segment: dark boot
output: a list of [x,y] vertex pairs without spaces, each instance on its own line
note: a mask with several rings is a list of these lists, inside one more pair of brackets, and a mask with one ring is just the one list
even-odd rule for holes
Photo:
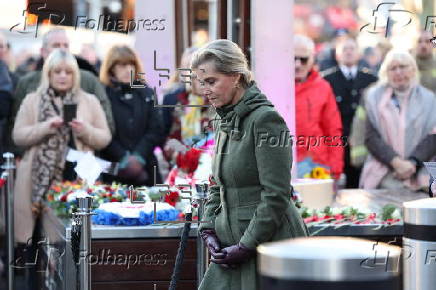
[[25,254],[26,267],[24,268],[24,272],[26,289],[29,290],[36,290],[36,276],[37,262],[36,264],[37,251],[36,247],[33,245],[26,249]]
[[14,250],[14,257],[13,264],[7,266],[13,266],[15,275],[19,276],[23,276],[24,274],[24,270],[26,262],[25,254],[27,246],[25,243],[18,243]]

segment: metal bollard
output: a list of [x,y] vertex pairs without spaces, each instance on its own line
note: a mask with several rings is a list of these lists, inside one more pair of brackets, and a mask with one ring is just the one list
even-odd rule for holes
[[[203,240],[199,237],[197,237],[197,282],[199,286],[207,269],[208,262],[209,259],[207,249]],[[196,184],[196,196],[194,196],[194,200],[198,205],[198,221],[201,221],[204,215],[205,207],[205,203],[207,198],[208,184],[204,183],[205,184]]]
[[91,269],[88,257],[90,256],[91,250],[91,223],[92,197],[78,197],[78,207],[77,211],[75,215],[81,217],[81,227],[80,250],[80,254],[79,275],[80,279],[79,283],[80,287],[80,290],[91,290]]
[[404,274],[403,278],[404,284],[404,290],[424,290],[435,289],[436,281],[436,198],[427,198],[403,203],[404,209],[404,224],[403,247],[404,252],[403,257],[403,264]]
[[5,196],[7,201],[6,203],[7,235],[7,254],[8,276],[8,289],[13,290],[14,288],[14,229],[14,197],[15,163],[14,154],[10,153],[4,153],[3,157],[5,160],[5,164],[1,167],[7,172],[6,192]]
[[399,267],[401,248],[382,243],[354,238],[328,237],[310,237],[293,239],[263,244],[258,247],[258,271],[260,275],[260,290],[311,290],[315,289],[332,290],[399,290]]

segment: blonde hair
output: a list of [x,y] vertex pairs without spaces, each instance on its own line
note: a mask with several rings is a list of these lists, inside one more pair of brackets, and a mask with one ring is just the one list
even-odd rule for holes
[[419,71],[416,62],[414,58],[408,51],[396,49],[391,49],[386,55],[382,64],[381,65],[378,76],[379,76],[379,83],[386,84],[388,83],[388,75],[387,77],[388,68],[392,62],[397,61],[403,64],[410,65],[414,71],[414,77],[412,83],[418,84],[419,75]]
[[[102,64],[100,71],[100,81],[104,84],[108,86],[112,85],[111,77],[113,77],[112,71],[113,67],[117,64],[130,64],[134,65],[135,69],[135,74],[140,73],[144,73],[143,68],[138,56],[134,50],[130,47],[126,45],[116,45],[111,47],[106,56]],[[144,79],[144,77],[141,78]]]
[[191,69],[197,69],[198,66],[206,62],[213,61],[217,72],[228,75],[235,74],[241,74],[240,83],[241,85],[246,88],[252,80],[252,74],[248,67],[248,62],[240,47],[232,41],[224,39],[218,39],[220,40],[215,40],[208,43],[198,50],[193,56],[191,63]]
[[71,53],[64,51],[60,49],[53,50],[45,61],[42,70],[41,83],[37,90],[38,93],[44,93],[50,86],[50,73],[52,70],[63,62],[71,68],[73,72],[73,85],[71,90],[75,95],[80,89],[80,73],[79,68],[77,62],[75,58]]

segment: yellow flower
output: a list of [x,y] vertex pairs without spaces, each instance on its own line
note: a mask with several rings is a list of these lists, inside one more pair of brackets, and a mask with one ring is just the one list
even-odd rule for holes
[[328,170],[322,167],[315,167],[310,174],[312,178],[317,179],[329,179],[331,178],[330,174]]

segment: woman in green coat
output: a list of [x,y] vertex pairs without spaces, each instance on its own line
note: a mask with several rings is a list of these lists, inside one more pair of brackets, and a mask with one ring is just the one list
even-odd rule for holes
[[228,40],[216,40],[207,44],[194,54],[191,66],[204,94],[217,111],[217,120],[214,125],[216,136],[216,142],[210,191],[204,218],[199,230],[212,256],[210,265],[200,285],[201,290],[256,290],[256,247],[262,243],[307,235],[307,230],[291,199],[290,173],[292,161],[291,142],[283,138],[288,129],[283,119],[273,107],[271,103],[260,91],[251,77],[251,73],[248,69],[247,61],[241,49],[234,43]]

